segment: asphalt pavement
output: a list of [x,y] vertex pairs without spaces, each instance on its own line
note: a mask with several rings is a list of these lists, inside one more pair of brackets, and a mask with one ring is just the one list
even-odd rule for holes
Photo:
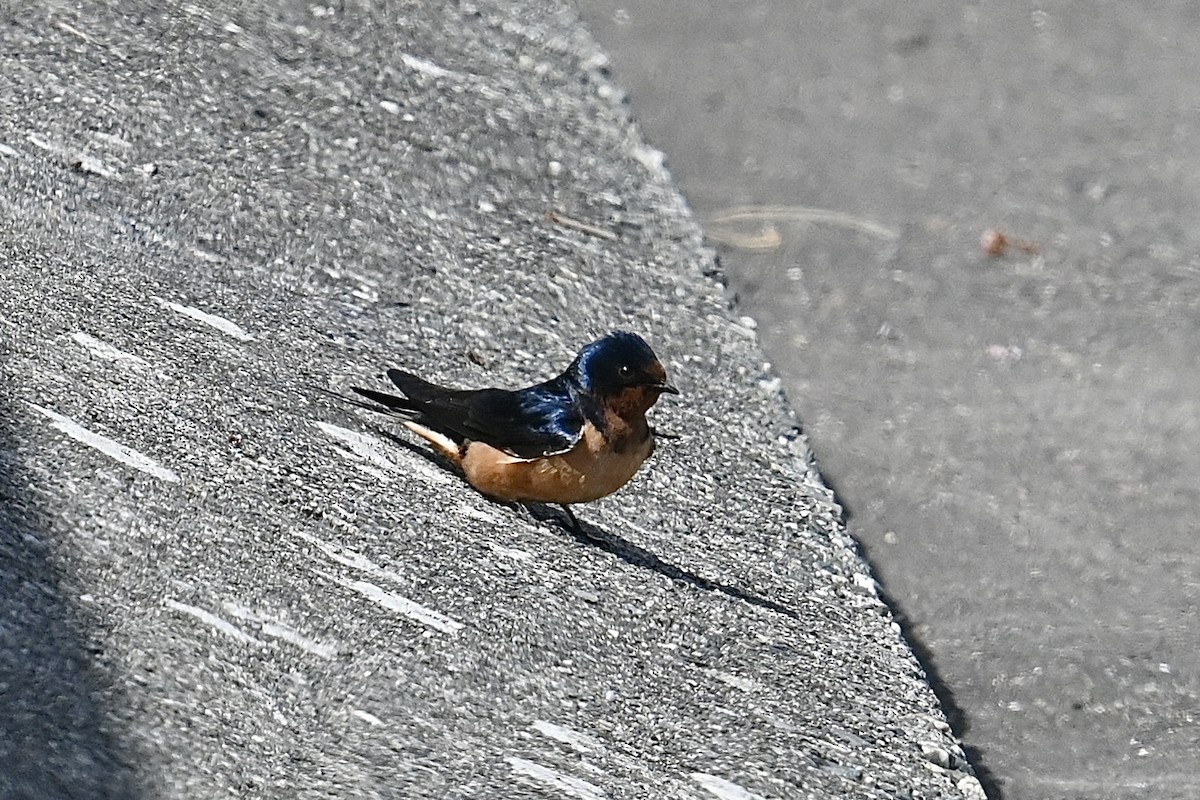
[[[742,311],[758,319],[762,343],[860,542],[925,661],[989,792],[1008,799],[1200,797],[1200,640],[1196,623],[1200,592],[1196,515],[1200,502],[1200,236],[1196,223],[1200,200],[1200,9],[1193,3],[749,3],[696,5],[679,0],[638,4],[585,0],[582,7],[650,143],[660,148],[719,252]],[[981,245],[987,231],[1001,231],[1009,245],[992,256]]]
[[[645,145],[599,52],[566,3],[123,3],[8,7],[0,32],[0,361],[0,798],[280,797],[463,798],[982,798],[982,790],[924,674],[880,596],[759,346],[753,324],[730,305],[713,253],[654,149]],[[390,423],[321,394],[381,382],[383,368],[399,365],[450,384],[519,386],[557,373],[584,343],[616,327],[639,331],[656,347],[684,395],[654,410],[655,425],[676,435],[625,491],[578,511],[584,534],[569,534],[552,514],[492,504],[431,460]]]

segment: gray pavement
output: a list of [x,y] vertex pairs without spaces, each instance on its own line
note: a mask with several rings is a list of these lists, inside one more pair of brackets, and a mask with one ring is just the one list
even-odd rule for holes
[[[748,325],[730,308],[695,220],[633,124],[570,8],[552,3],[126,4],[8,9],[0,31],[0,353],[4,389],[0,434],[0,798],[196,797],[975,798],[983,796],[923,674],[874,587]],[[369,383],[397,364],[455,383],[517,385],[552,375],[587,341],[614,327],[639,330],[656,346],[685,395],[655,411],[657,425],[679,435],[624,492],[579,511],[586,536],[482,498],[397,436],[386,420],[335,404],[311,388]]]
[[[582,4],[587,23],[607,50],[650,142],[667,152],[672,171],[715,242],[743,310],[758,319],[764,345],[861,542],[956,712],[959,730],[989,788],[1007,798],[1194,798],[1200,795],[1200,642],[1196,622],[1200,591],[1196,512],[1200,504],[1200,282],[1200,116],[1200,17],[1195,3],[747,3],[710,5],[703,14],[679,0],[639,4],[589,0]],[[995,227],[1039,246],[1037,255],[1016,248],[993,260],[980,251],[980,234]]]

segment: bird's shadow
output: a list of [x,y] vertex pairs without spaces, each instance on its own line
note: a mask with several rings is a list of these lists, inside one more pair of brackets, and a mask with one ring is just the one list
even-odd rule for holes
[[[581,522],[560,510],[542,503],[527,503],[519,504],[486,499],[513,509],[522,504],[538,522],[554,522],[575,538],[579,543],[594,547],[613,555],[632,566],[650,570],[700,590],[722,594],[730,598],[794,619],[799,619],[799,614],[793,609],[745,589],[706,578],[663,559],[651,551],[631,542],[617,534],[590,523]],[[458,470],[444,457],[388,431],[376,429],[381,436],[453,474],[458,474]]]
[[791,608],[737,586],[721,583],[697,574],[665,560],[651,551],[632,542],[617,534],[590,523],[579,521],[573,527],[560,511],[541,504],[526,504],[533,516],[540,521],[554,520],[580,543],[592,546],[609,553],[635,567],[652,570],[671,579],[704,591],[720,593],[730,598],[794,619],[799,619],[799,614]]

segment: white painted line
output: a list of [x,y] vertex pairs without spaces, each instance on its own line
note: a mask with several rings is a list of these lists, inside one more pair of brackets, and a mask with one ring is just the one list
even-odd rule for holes
[[114,459],[160,479],[172,482],[179,482],[180,478],[176,472],[162,466],[152,459],[128,447],[100,434],[93,433],[69,418],[34,403],[26,403],[37,411],[52,420],[55,428],[72,438],[96,449]]
[[65,154],[65,150],[62,146],[47,140],[35,134],[28,134],[27,140],[40,149],[57,154]]
[[400,584],[409,583],[408,579],[398,573],[381,567],[360,554],[324,541],[302,531],[292,531],[293,535],[316,546],[331,560],[339,564],[359,570],[368,574]]
[[384,442],[374,437],[365,434],[328,423],[317,421],[316,425],[326,434],[346,444],[354,454],[386,472],[399,472],[399,467],[382,452],[388,447]]
[[[463,628],[463,624],[398,594],[387,591],[374,584],[360,580],[352,581],[319,570],[315,570],[324,577],[356,591],[386,608],[400,613],[437,630],[452,634]],[[293,535],[316,546],[331,560],[337,563],[398,584],[410,583],[405,577],[393,571],[381,567],[362,555],[323,541],[304,532],[292,531]]]
[[283,640],[305,651],[322,658],[331,659],[337,655],[338,647],[329,644],[308,638],[291,627],[278,623],[264,620],[261,624],[261,631],[263,635]]
[[107,178],[113,178],[118,176],[118,169],[107,164],[101,160],[91,155],[83,154],[74,161],[75,165],[78,170],[94,174]]
[[498,554],[519,561],[529,561],[534,557],[528,552],[520,549],[512,548],[507,548],[495,543],[490,543],[490,548]]
[[501,520],[494,515],[486,511],[464,503],[458,509],[459,513],[466,517],[497,525]]
[[[378,468],[390,473],[399,473],[402,469],[384,453],[389,450],[398,451],[395,447],[375,437],[328,423],[318,421],[314,423],[326,434],[346,444],[353,453]],[[444,484],[452,483],[453,479],[445,471],[437,469],[425,463],[424,459],[417,456],[406,456],[405,467],[409,473],[417,473],[433,481]]]
[[401,614],[429,627],[452,635],[462,629],[464,625],[440,613],[402,596],[385,590],[371,583],[364,581],[351,581],[333,576],[333,580],[346,587],[354,590],[383,607]]
[[246,332],[243,328],[231,321],[222,317],[199,310],[195,308],[168,301],[158,297],[153,297],[154,300],[164,307],[207,325],[219,331],[224,334],[243,342],[253,341],[254,337]]
[[266,636],[283,640],[311,654],[328,659],[334,658],[338,652],[337,646],[309,638],[293,628],[264,616],[253,609],[231,601],[223,603],[224,609],[233,616],[259,624],[261,633]]
[[547,721],[537,720],[530,727],[547,737],[568,745],[581,752],[602,752],[605,748],[599,741],[588,735]]
[[103,132],[93,131],[92,134],[93,138],[114,146],[118,147],[124,150],[129,150],[133,148],[132,143],[125,139],[116,135]]
[[601,788],[591,783],[528,760],[516,757],[506,757],[505,760],[515,773],[526,776],[553,789],[581,800],[603,800],[605,793]]
[[763,690],[763,685],[751,679],[739,676],[726,672],[715,670],[707,670],[709,675],[719,681],[745,692],[758,692]]
[[262,646],[263,642],[247,634],[229,622],[203,609],[168,599],[164,603],[170,608],[188,614],[224,634],[244,643]]
[[383,471],[375,468],[366,463],[357,455],[349,450],[342,448],[335,448],[338,453],[346,460],[352,463],[355,468],[368,475],[377,481],[383,483],[387,483],[391,481],[392,477]]
[[356,709],[351,712],[352,715],[374,726],[381,726],[385,724],[380,718],[366,711]]
[[100,359],[114,361],[130,361],[140,365],[146,365],[146,361],[138,356],[127,353],[104,341],[84,332],[75,332],[70,334],[72,339]]
[[191,253],[201,260],[210,263],[223,263],[225,259],[221,256],[210,251],[208,251],[198,247],[192,247],[190,251]]
[[400,60],[409,68],[432,77],[449,77],[458,76],[455,72],[442,67],[430,61],[405,53],[400,53]]
[[690,774],[691,779],[719,800],[765,800],[762,796],[754,793],[738,785],[719,777],[709,774],[696,772]]

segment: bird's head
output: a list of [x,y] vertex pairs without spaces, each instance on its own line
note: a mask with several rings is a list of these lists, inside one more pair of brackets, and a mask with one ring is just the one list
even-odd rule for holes
[[586,392],[599,398],[645,412],[663,393],[678,394],[678,390],[668,383],[665,368],[647,343],[639,336],[629,332],[615,331],[583,348],[567,371]]

